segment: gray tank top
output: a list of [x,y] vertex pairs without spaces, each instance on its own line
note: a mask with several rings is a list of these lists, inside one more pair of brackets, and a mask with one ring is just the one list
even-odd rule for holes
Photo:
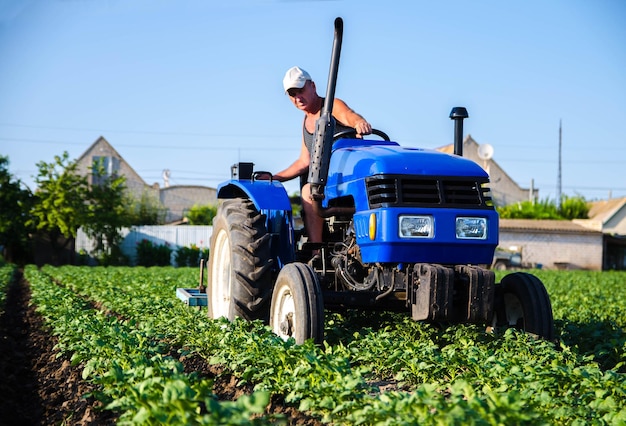
[[[305,126],[305,119],[303,122],[303,138],[305,145],[309,152],[310,157],[313,152],[313,147],[315,140],[314,135],[316,134],[308,132]],[[355,130],[350,127],[343,124],[336,120],[335,123],[335,134],[336,134],[345,130]],[[322,98],[322,109],[325,101],[325,98]]]

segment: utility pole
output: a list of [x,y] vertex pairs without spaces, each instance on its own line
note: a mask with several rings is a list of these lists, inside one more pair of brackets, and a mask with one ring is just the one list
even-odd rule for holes
[[562,155],[561,157],[562,151],[562,121],[560,118],[559,127],[559,133],[558,156],[558,169],[557,188],[556,203],[557,211],[560,211],[561,205],[562,175]]

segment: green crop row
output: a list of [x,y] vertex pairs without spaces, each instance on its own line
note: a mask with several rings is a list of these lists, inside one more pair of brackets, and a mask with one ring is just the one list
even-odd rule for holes
[[10,264],[2,264],[0,259],[0,314],[2,313],[7,294],[8,287],[10,286],[13,281],[15,274],[16,269],[14,265]]
[[[488,335],[480,327],[464,325],[440,327],[414,322],[400,315],[354,313],[328,315],[326,333],[328,344],[322,347],[308,344],[297,346],[279,339],[259,323],[212,321],[196,309],[187,307],[175,298],[175,287],[196,287],[196,270],[165,268],[65,268],[45,268],[46,272],[76,292],[133,321],[146,333],[174,347],[181,347],[227,367],[242,381],[255,384],[256,389],[271,392],[327,421],[343,424],[439,424],[460,423],[495,424],[573,424],[580,423],[619,424],[626,421],[626,384],[623,373],[624,361],[625,290],[623,284],[626,274],[537,271],[551,294],[558,332],[563,336],[557,344],[535,340],[522,333],[510,331],[501,336]],[[392,390],[380,392],[379,383],[392,384]]]
[[137,328],[135,320],[125,320],[93,308],[91,303],[68,288],[57,285],[45,274],[30,266],[25,269],[25,275],[31,285],[33,302],[58,341],[57,347],[60,352],[69,356],[72,364],[82,366],[82,377],[97,386],[93,396],[104,403],[106,409],[114,410],[120,413],[119,424],[251,424],[251,417],[256,416],[254,423],[265,424],[269,419],[260,416],[269,400],[268,392],[259,392],[240,398],[236,401],[218,402],[212,393],[212,381],[200,377],[195,373],[185,374],[181,363],[167,354],[170,348],[145,330]]
[[564,344],[576,353],[589,359],[593,359],[601,365],[603,369],[613,369],[626,373],[626,273],[611,271],[607,272],[591,271],[536,271],[536,275],[545,283],[551,297],[557,329]]

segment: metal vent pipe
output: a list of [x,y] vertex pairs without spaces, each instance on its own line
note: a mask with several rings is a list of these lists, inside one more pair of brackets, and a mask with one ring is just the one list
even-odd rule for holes
[[450,119],[455,120],[454,145],[454,154],[459,156],[463,156],[463,120],[469,117],[466,107],[454,107],[450,114]]

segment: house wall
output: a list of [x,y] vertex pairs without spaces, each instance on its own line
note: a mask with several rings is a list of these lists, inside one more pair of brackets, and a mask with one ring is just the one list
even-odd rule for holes
[[126,186],[128,191],[137,198],[141,198],[141,196],[145,190],[150,189],[143,180],[121,156],[105,139],[101,137],[77,160],[78,172],[82,175],[88,177],[88,182],[92,184],[92,170],[94,157],[107,157],[116,158],[119,162],[119,170],[117,170],[117,175],[122,175],[126,177]]
[[[520,187],[493,159],[487,160],[480,159],[478,155],[478,150],[479,144],[469,137],[464,140],[464,151],[463,156],[479,164],[490,176],[490,187],[495,206],[503,206],[531,199],[531,190]],[[537,197],[538,193],[534,189],[532,197]]]
[[[538,199],[538,189],[522,188],[492,159],[488,160],[483,160],[479,158],[478,153],[479,144],[469,135],[463,140],[463,157],[472,160],[483,168],[490,175],[490,186],[492,198],[496,206],[502,206],[528,200],[532,198]],[[453,147],[451,144],[438,150],[452,154]]]
[[182,219],[186,211],[195,205],[217,204],[217,191],[213,188],[197,186],[186,186],[182,187],[171,187],[160,189],[160,202],[169,209],[166,216],[165,221],[170,222]]
[[[503,206],[530,200],[530,189],[523,189],[511,179],[506,174],[497,164],[490,160],[484,162],[477,158],[476,162],[480,165],[488,172],[490,177],[492,197],[496,206]],[[533,192],[535,197],[539,196],[534,190]],[[486,166],[482,164],[487,162]]]
[[622,208],[604,224],[603,231],[604,233],[616,235],[626,235],[626,206]]
[[556,231],[547,231],[535,232],[527,230],[501,230],[499,246],[505,248],[516,246],[522,253],[523,263],[535,266],[541,265],[546,269],[579,269],[602,270],[603,258],[603,237],[601,233],[560,233]]

